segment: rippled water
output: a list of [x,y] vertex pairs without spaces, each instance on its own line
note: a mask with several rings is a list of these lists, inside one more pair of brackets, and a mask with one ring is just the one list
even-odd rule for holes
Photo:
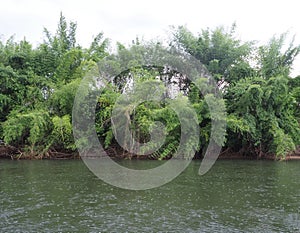
[[[16,161],[0,160],[0,232],[300,232],[300,161],[290,162],[250,161],[218,161],[210,172],[203,176],[198,176],[200,161],[193,161],[187,169],[172,182],[159,188],[145,191],[134,191],[124,190],[110,186],[97,178],[89,171],[82,161]],[[138,168],[159,165],[160,161],[122,161],[127,166]]]

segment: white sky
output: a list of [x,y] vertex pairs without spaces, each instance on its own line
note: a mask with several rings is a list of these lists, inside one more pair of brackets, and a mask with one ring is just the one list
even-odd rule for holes
[[[2,41],[8,39],[11,35],[15,35],[16,41],[25,38],[35,45],[44,40],[43,28],[45,27],[54,33],[56,29],[61,10],[68,21],[74,21],[78,23],[77,33],[78,43],[87,47],[97,33],[103,31],[105,36],[109,38],[114,42],[119,41],[123,43],[129,43],[138,36],[145,39],[158,38],[167,38],[167,33],[170,25],[186,25],[192,32],[197,33],[208,27],[212,28],[222,25],[230,27],[233,22],[237,23],[237,32],[242,40],[255,40],[265,43],[274,35],[289,31],[291,36],[296,34],[296,43],[300,43],[300,15],[297,0],[276,1],[262,0],[186,0],[182,1],[170,0],[149,0],[145,1],[139,0],[86,0],[82,1],[70,0],[0,0],[0,37]],[[300,74],[300,57],[295,63],[293,74]]]

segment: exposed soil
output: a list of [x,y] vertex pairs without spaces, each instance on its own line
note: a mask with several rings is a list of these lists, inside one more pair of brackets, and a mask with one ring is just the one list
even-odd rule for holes
[[259,159],[266,160],[275,160],[276,158],[274,154],[264,153],[260,153],[259,155],[252,153],[249,152],[245,150],[235,151],[230,148],[228,148],[222,150],[218,158],[219,159],[236,159],[255,160]]
[[2,145],[0,145],[0,159],[13,159],[11,160],[18,159],[74,159],[79,158],[79,157],[78,153],[69,153],[53,151],[49,151],[43,155],[33,155],[27,154],[12,146]]
[[300,160],[300,146],[298,146],[295,151],[290,154],[289,153],[286,157],[286,160]]
[[16,155],[18,152],[17,148],[10,146],[8,146],[0,145],[0,158],[3,158],[12,159],[14,155]]
[[[78,153],[69,153],[54,151],[48,151],[45,155],[41,156],[35,156],[31,157],[23,154],[17,148],[10,146],[0,145],[0,159],[58,159],[56,160],[63,159],[79,159],[80,157]],[[271,154],[264,154],[260,157],[253,154],[249,154],[244,151],[242,152],[240,151],[236,152],[229,149],[224,149],[219,155],[218,159],[241,159],[250,160],[257,159],[272,160],[276,160],[275,155]],[[114,158],[118,158],[123,159],[121,158],[138,159],[156,159],[146,156],[142,156],[130,155],[130,153],[126,152],[117,148],[111,148],[105,151],[110,157]],[[296,150],[287,155],[284,160],[300,160],[300,146],[298,146]]]

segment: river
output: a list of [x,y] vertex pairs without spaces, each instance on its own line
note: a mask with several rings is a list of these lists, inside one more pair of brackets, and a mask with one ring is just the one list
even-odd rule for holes
[[[147,232],[300,232],[300,161],[281,162],[265,161],[259,161],[219,160],[205,176],[198,176],[200,161],[193,161],[185,171],[171,182],[159,188],[142,191],[123,190],[105,183],[94,176],[81,160],[51,161],[18,161],[0,160],[0,232]],[[123,165],[138,168],[151,167],[159,165],[161,161],[122,161]]]

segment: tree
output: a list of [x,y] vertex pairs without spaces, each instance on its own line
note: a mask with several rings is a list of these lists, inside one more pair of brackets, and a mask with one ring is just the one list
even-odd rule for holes
[[294,61],[296,57],[300,51],[300,45],[296,46],[294,45],[293,40],[290,42],[288,48],[284,51],[283,47],[284,47],[286,40],[287,33],[281,34],[277,39],[275,36],[271,39],[267,45],[261,46],[258,49],[258,60],[257,60],[259,67],[259,75],[260,75],[266,78],[274,77],[282,75],[285,76],[289,75]]
[[300,144],[300,129],[294,114],[293,98],[290,94],[288,87],[289,78],[285,77],[277,77],[268,79],[258,78],[249,78],[240,80],[235,86],[228,88],[225,98],[227,102],[228,120],[228,139],[227,146],[233,147],[235,151],[238,150],[261,157],[265,154],[272,153],[279,157],[283,157],[289,152],[295,149],[295,146]]
[[250,75],[254,72],[253,68],[249,65],[248,61],[251,57],[251,50],[253,46],[252,42],[243,43],[239,40],[235,38],[235,31],[236,27],[234,23],[228,33],[224,27],[219,27],[214,30],[207,29],[201,31],[198,36],[194,36],[188,29],[182,26],[178,27],[177,29],[173,28],[173,39],[171,44],[188,53],[198,59],[201,63],[205,65],[208,70],[213,76],[221,87],[225,82],[230,83],[236,81],[240,78]]
[[61,12],[57,30],[55,35],[53,37],[51,34],[48,29],[44,28],[44,31],[46,35],[47,40],[43,42],[50,47],[56,54],[57,56],[61,56],[67,51],[71,49],[76,47],[76,33],[77,25],[76,23],[71,21],[68,26],[66,19]]
[[295,115],[297,118],[300,125],[300,76],[298,76],[294,78],[289,80],[289,83],[290,91],[295,100],[293,102],[294,107],[295,111]]
[[[266,46],[255,47],[252,42],[243,43],[235,38],[234,34],[235,30],[234,25],[229,32],[226,32],[222,26],[214,30],[202,30],[198,37],[195,36],[184,27],[180,27],[173,32],[173,44],[194,56],[202,62],[219,83],[219,87],[223,90],[227,108],[228,115],[227,120],[228,131],[226,147],[228,147],[243,154],[254,155],[260,157],[267,154],[274,154],[278,157],[283,157],[289,152],[293,150],[299,143],[299,111],[297,80],[288,78],[295,57],[299,54],[299,46],[295,46],[292,41],[286,50],[282,50],[286,39],[286,34],[282,34],[279,38],[273,37]],[[201,103],[201,96],[195,93],[191,93],[195,103]],[[201,117],[206,116],[203,111]]]
[[[185,27],[173,28],[173,39],[167,49],[158,41],[142,41],[137,38],[131,45],[127,46],[117,43],[116,53],[108,53],[109,41],[102,32],[97,34],[88,48],[83,48],[76,43],[76,32],[77,24],[73,22],[68,23],[61,13],[57,30],[53,35],[45,28],[46,40],[35,49],[26,39],[16,43],[13,37],[0,44],[0,139],[17,148],[21,154],[39,158],[55,151],[73,153],[76,149],[72,133],[74,126],[70,123],[77,117],[72,115],[73,103],[79,87],[85,93],[79,93],[79,112],[94,119],[91,115],[95,113],[95,124],[96,133],[106,149],[115,148],[119,142],[113,133],[123,133],[124,156],[132,157],[139,147],[147,158],[166,159],[175,156],[182,139],[186,140],[181,149],[191,157],[196,153],[200,158],[211,140],[218,145],[248,155],[259,157],[274,155],[278,158],[282,158],[300,144],[300,88],[299,76],[294,78],[289,77],[292,65],[300,50],[293,42],[285,49],[286,34],[272,38],[268,44],[258,47],[253,42],[243,42],[236,38],[235,24],[228,31],[223,27],[202,30],[196,37]],[[183,58],[188,60],[190,54],[204,64],[203,77],[209,76],[207,70],[212,74],[213,78],[201,78],[189,79],[193,72],[179,62]],[[227,108],[227,141],[224,146],[224,135],[217,130],[223,125],[216,123],[225,121],[224,101]],[[96,81],[89,83],[82,82],[90,70],[93,77],[104,77],[105,86]],[[95,128],[86,125],[87,132],[83,132],[84,137]],[[172,55],[179,49],[181,53],[178,60]],[[90,139],[87,135],[80,143],[88,144]],[[165,137],[152,140],[153,133]],[[224,99],[218,98],[216,94],[221,89]],[[99,87],[102,87],[100,97],[95,95]],[[217,81],[218,87],[212,87],[213,80]]]
[[38,154],[45,155],[46,151],[55,149],[71,151],[75,150],[74,143],[72,139],[72,128],[71,124],[72,106],[77,88],[81,80],[88,71],[94,66],[96,62],[107,54],[108,39],[103,38],[103,33],[98,34],[92,43],[89,49],[82,49],[76,42],[76,31],[77,25],[73,22],[67,23],[65,17],[61,14],[56,33],[52,36],[50,32],[46,29],[44,31],[46,35],[46,40],[35,49],[25,39],[17,43],[12,36],[6,43],[0,42],[0,137],[8,144],[15,146],[21,151],[31,156]]
[[32,157],[45,153],[44,149],[47,144],[47,136],[49,132],[51,126],[50,122],[50,118],[48,112],[43,110],[35,110],[31,112],[19,112],[15,111],[11,112],[7,119],[3,125],[3,134],[5,142],[18,148],[22,148],[29,153],[26,154]]

